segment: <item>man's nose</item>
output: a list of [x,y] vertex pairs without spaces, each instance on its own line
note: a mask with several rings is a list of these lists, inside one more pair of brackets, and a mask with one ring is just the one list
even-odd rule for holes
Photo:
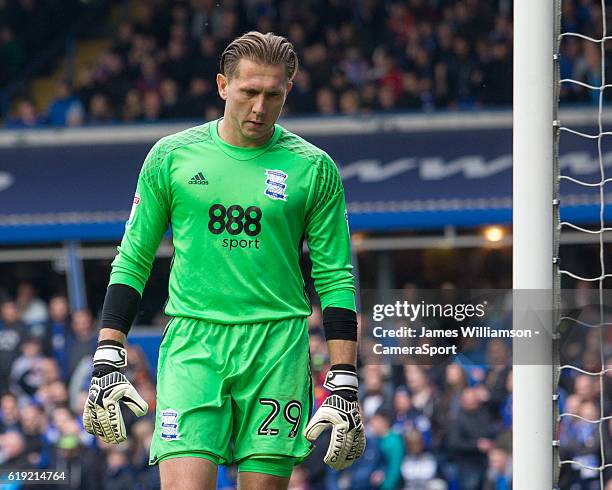
[[255,99],[252,110],[255,114],[260,115],[264,114],[264,98],[263,94],[261,94]]

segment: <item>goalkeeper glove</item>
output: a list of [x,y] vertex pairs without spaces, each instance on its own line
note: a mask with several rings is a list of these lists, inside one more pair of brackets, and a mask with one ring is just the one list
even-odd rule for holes
[[147,404],[120,370],[127,366],[127,357],[125,348],[118,342],[110,340],[105,340],[100,342],[94,355],[92,379],[84,409],[83,418],[84,427],[88,432],[101,438],[104,442],[118,444],[126,440],[126,430],[119,402],[123,402],[138,416],[146,415],[148,408]]
[[325,400],[308,424],[303,435],[312,442],[325,430],[331,427],[332,431],[330,444],[323,461],[334,469],[339,470],[347,468],[363,454],[366,444],[363,424],[357,399],[358,381],[354,366],[346,365],[333,365],[327,375],[323,386],[332,392]]

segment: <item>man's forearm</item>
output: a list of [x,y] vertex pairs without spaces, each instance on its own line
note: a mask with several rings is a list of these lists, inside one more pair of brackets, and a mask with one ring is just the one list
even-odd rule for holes
[[327,343],[330,359],[330,365],[345,364],[356,365],[357,343],[356,341],[335,339],[333,340],[328,340]]
[[111,284],[107,289],[102,310],[101,319],[101,328],[98,341],[109,340],[117,341],[124,344],[128,333],[136,316],[141,297],[139,292],[134,288],[128,285],[122,284]]
[[105,340],[112,340],[117,341],[123,344],[125,344],[126,339],[126,335],[122,332],[118,330],[111,328],[104,328],[104,327],[100,329],[98,340],[99,342]]

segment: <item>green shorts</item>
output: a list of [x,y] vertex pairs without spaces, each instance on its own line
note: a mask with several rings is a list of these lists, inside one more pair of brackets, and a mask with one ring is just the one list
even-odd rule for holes
[[309,342],[306,318],[299,318],[256,324],[222,325],[189,318],[175,317],[169,323],[160,347],[157,377],[156,422],[150,453],[150,464],[157,464],[160,460],[184,456],[200,456],[220,464],[238,463],[239,469],[247,459],[288,460],[297,465],[308,455],[313,446],[301,435],[312,412],[313,393],[309,359]]

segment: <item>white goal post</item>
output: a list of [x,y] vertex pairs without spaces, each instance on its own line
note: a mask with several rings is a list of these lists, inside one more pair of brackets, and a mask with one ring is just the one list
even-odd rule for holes
[[[554,0],[514,0],[514,54],[513,69],[514,91],[513,114],[513,290],[526,290],[553,291],[553,121],[554,93],[553,66],[555,9]],[[537,335],[533,340],[540,343],[537,350],[542,353],[538,364],[524,364],[525,357],[514,351],[513,384],[513,488],[520,490],[550,490],[553,486],[553,372],[552,343],[549,335]],[[514,328],[526,328],[523,322],[514,314]]]

